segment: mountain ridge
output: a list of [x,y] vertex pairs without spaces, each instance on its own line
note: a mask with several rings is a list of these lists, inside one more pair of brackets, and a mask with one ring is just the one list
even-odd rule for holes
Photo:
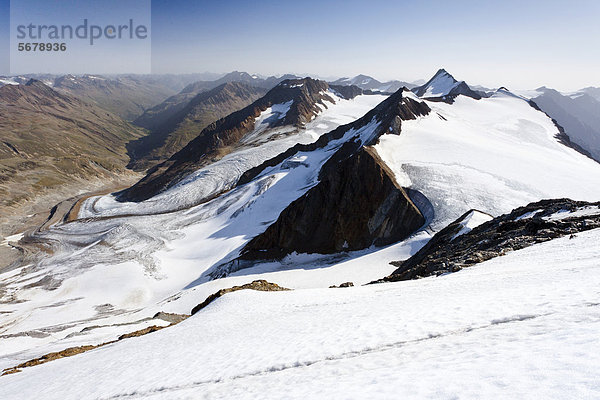
[[219,159],[230,151],[230,146],[234,145],[246,134],[254,129],[256,119],[271,106],[289,104],[287,109],[278,117],[267,122],[270,128],[281,126],[290,126],[297,129],[302,127],[322,110],[317,105],[325,100],[333,102],[332,98],[327,94],[328,83],[310,78],[283,81],[265,95],[246,107],[208,125],[196,138],[191,141],[182,149],[166,161],[150,170],[145,178],[132,187],[119,194],[119,201],[142,201],[175,184],[202,165]]

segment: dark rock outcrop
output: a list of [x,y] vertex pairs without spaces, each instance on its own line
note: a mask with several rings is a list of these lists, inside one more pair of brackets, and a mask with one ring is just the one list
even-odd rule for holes
[[206,300],[194,307],[191,311],[191,315],[195,314],[199,311],[207,306],[215,300],[220,297],[228,293],[247,289],[259,291],[289,291],[290,289],[282,287],[276,284],[269,282],[265,280],[256,280],[252,282],[247,284],[246,284],[229,288],[222,289],[216,292],[209,296]]
[[403,239],[422,226],[425,221],[419,210],[412,202],[406,193],[394,179],[393,175],[372,149],[363,147],[360,151],[329,168],[322,176],[320,182],[303,196],[290,204],[280,215],[277,221],[267,228],[265,232],[251,240],[242,251],[241,257],[245,259],[266,258],[279,258],[292,252],[322,254],[361,249],[374,245],[386,245]]
[[345,99],[352,99],[359,95],[365,93],[370,94],[374,93],[369,90],[366,91],[356,86],[352,85],[347,86],[335,85],[329,85],[330,88],[341,97]]
[[339,285],[333,285],[328,288],[345,288],[352,287],[354,286],[353,282],[345,282]]
[[[465,217],[464,215],[435,235],[427,245],[405,262],[391,262],[399,268],[389,276],[380,281],[393,281],[408,280],[456,271],[504,254],[511,251],[520,249],[557,238],[600,227],[600,211],[594,215],[570,215],[569,213],[588,207],[600,207],[600,203],[591,203],[562,199],[555,200],[542,200],[514,210],[510,213],[498,217],[480,225],[469,232],[454,238],[460,221]],[[558,213],[563,213],[560,218],[547,218]]]

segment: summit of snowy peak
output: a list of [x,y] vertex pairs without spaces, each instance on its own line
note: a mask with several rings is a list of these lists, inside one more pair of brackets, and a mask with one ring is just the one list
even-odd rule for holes
[[372,77],[362,74],[360,74],[353,77],[347,77],[341,78],[335,81],[331,82],[332,84],[341,85],[355,85],[359,86],[368,84],[372,82],[381,83]]
[[477,99],[481,98],[480,94],[474,91],[463,81],[458,81],[443,68],[438,70],[434,76],[429,81],[423,85],[415,88],[413,90],[419,97],[430,98],[435,98],[454,97],[460,94]]
[[436,73],[428,82],[423,85],[419,87],[415,88],[415,93],[421,97],[440,97],[448,95],[457,85],[459,82],[450,74],[444,69],[439,69]]
[[446,76],[453,80],[455,82],[456,82],[456,78],[455,80],[454,77],[443,68],[440,68],[436,73],[434,76],[434,80],[437,77]]
[[350,80],[352,84],[367,84],[373,81],[375,81],[375,79],[369,76],[361,74],[359,74]]

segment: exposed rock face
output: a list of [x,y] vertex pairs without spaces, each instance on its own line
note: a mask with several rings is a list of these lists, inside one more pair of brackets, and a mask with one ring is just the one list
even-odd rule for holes
[[211,295],[203,302],[194,307],[191,311],[191,315],[193,315],[210,304],[212,302],[218,298],[228,293],[247,289],[261,291],[286,291],[291,290],[265,280],[256,280],[250,283],[238,286],[234,286],[230,288],[222,289],[216,292]]
[[[136,118],[134,122],[137,125],[153,131],[159,130],[165,124],[178,113],[185,109],[189,102],[202,93],[212,91],[229,83],[235,83],[251,87],[256,89],[260,88],[262,95],[277,84],[284,80],[278,81],[269,86],[263,79],[254,79],[247,73],[232,72],[219,79],[212,81],[198,81],[188,84],[178,93],[168,98],[163,102],[145,110],[143,114]],[[228,115],[226,114],[221,117],[212,119],[209,123]],[[244,108],[240,106],[238,109]]]
[[568,199],[544,200],[518,208],[509,213],[482,224],[470,231],[453,239],[460,227],[460,221],[464,216],[435,235],[428,244],[413,256],[404,262],[392,262],[392,264],[399,267],[394,273],[380,281],[395,281],[412,279],[456,271],[507,253],[556,238],[600,227],[600,202],[596,203],[579,202]]
[[122,201],[143,201],[176,184],[187,175],[205,165],[218,160],[230,152],[243,137],[254,129],[256,119],[264,111],[273,105],[291,102],[290,108],[284,117],[271,122],[271,127],[288,125],[300,128],[321,111],[317,105],[326,100],[333,102],[332,98],[327,94],[328,84],[322,81],[306,78],[284,81],[270,91],[263,97],[243,109],[233,113],[207,126],[195,139],[165,162],[150,170],[145,178],[129,189],[121,193],[117,198]]
[[339,96],[347,100],[352,99],[359,95],[366,94],[380,94],[380,92],[373,91],[368,89],[362,89],[357,86],[351,85],[336,85],[330,84],[329,86],[331,90],[332,90]]
[[319,184],[310,190],[306,194],[289,205],[266,231],[249,242],[242,252],[242,258],[278,258],[295,251],[301,253],[333,253],[348,250],[359,250],[373,245],[386,245],[403,239],[422,226],[425,221],[420,212],[394,178],[392,174],[372,149],[364,147],[354,155],[340,162],[323,176]]
[[328,288],[345,288],[352,287],[354,286],[353,282],[345,282],[339,285],[333,285]]
[[[167,108],[172,114],[164,121],[153,128],[151,134],[127,145],[134,162],[130,162],[130,167],[137,170],[143,170],[164,161],[183,148],[205,128],[211,123],[247,106],[265,94],[264,89],[237,82],[230,82],[221,85],[211,90],[200,93],[196,95],[179,109],[179,103]],[[159,119],[157,114],[155,119]]]

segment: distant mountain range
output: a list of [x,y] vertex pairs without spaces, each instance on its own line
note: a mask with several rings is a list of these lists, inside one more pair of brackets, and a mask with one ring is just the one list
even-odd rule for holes
[[65,75],[54,80],[53,88],[57,91],[78,97],[86,102],[95,104],[129,121],[133,120],[146,109],[163,100],[174,92],[166,86],[158,79],[149,79],[132,76],[126,76],[110,79],[99,76],[87,75],[79,77],[71,75]]
[[401,88],[406,87],[410,89],[416,86],[418,84],[395,80],[385,82],[381,82],[372,77],[360,74],[352,78],[341,78],[330,83],[336,85],[350,86],[353,85],[365,90],[370,90],[374,91],[391,93],[395,92]]
[[564,128],[565,132],[573,142],[585,149],[594,159],[600,162],[600,97],[594,97],[594,95],[600,95],[600,89],[588,88],[568,95],[562,94],[555,90],[544,87],[540,87],[528,96],[545,112],[555,120],[560,126]]

